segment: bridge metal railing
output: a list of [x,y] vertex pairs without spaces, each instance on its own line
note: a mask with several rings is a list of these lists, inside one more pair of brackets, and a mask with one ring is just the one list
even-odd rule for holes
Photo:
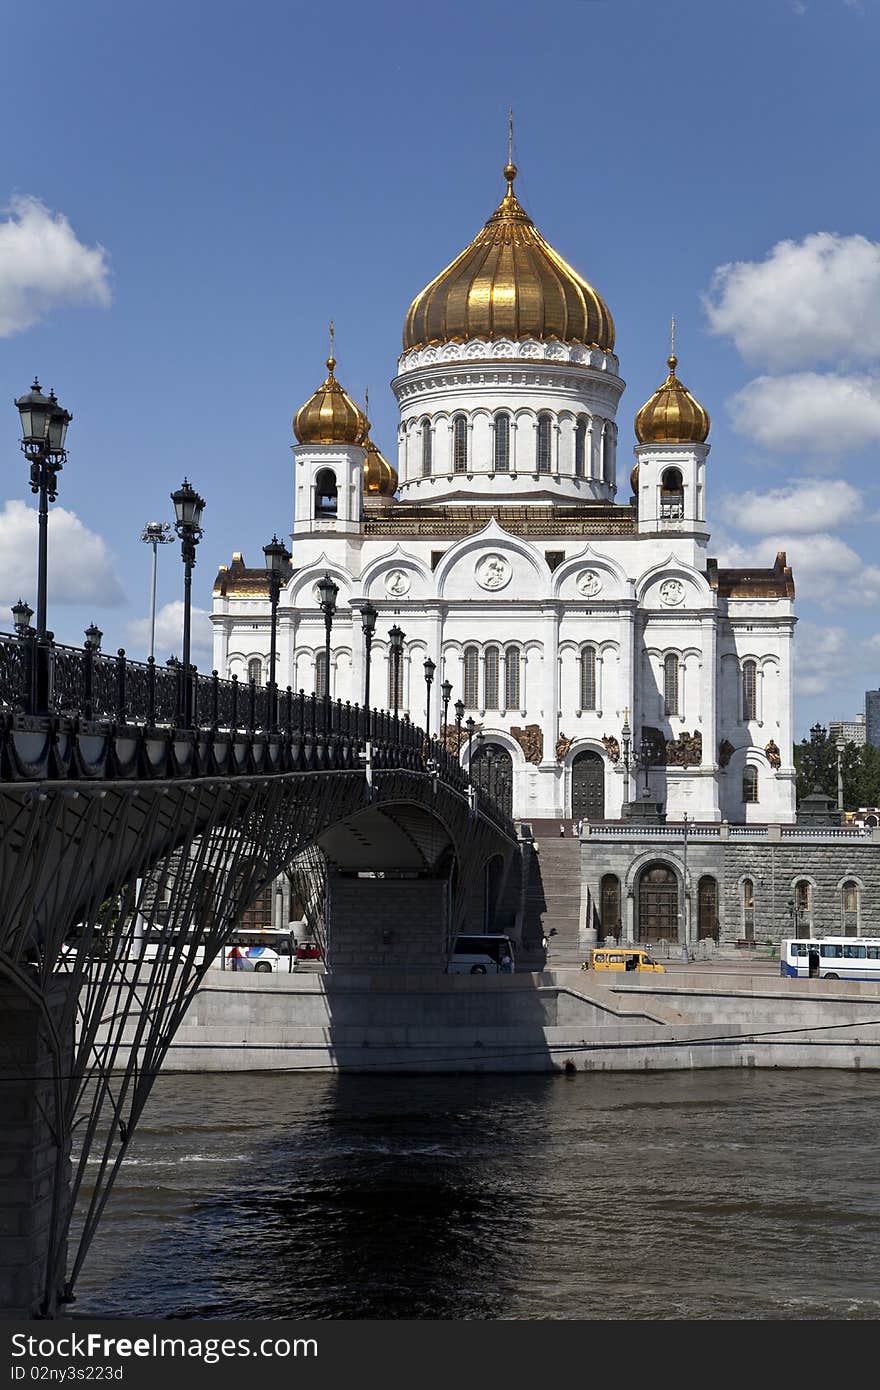
[[217,670],[206,676],[191,665],[187,675],[180,663],[157,664],[152,657],[145,662],[132,661],[121,648],[113,657],[88,646],[72,648],[51,640],[40,642],[33,632],[20,636],[0,633],[0,717],[14,724],[20,716],[64,719],[112,729],[136,727],[146,730],[280,737],[299,747],[322,744],[346,755],[333,758],[331,766],[353,766],[369,744],[376,769],[399,767],[430,773],[470,798],[472,804],[515,838],[512,820],[484,790],[473,787],[457,756],[438,737],[429,738],[405,716],[296,690],[219,677]]

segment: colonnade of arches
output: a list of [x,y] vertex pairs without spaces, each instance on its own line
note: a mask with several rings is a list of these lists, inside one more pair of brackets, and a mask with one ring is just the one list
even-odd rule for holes
[[401,426],[401,477],[404,482],[437,475],[480,473],[567,475],[614,485],[616,473],[617,426],[613,420],[584,413],[500,409],[494,412],[482,409],[422,416]]

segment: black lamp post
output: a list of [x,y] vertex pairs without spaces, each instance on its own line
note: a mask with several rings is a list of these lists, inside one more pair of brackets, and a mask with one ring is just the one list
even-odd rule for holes
[[93,623],[85,630],[85,646],[90,650],[94,652],[99,652],[104,632]]
[[447,679],[442,682],[440,687],[441,691],[443,710],[442,732],[442,737],[445,742],[448,726],[448,709],[452,691],[452,683]]
[[398,715],[400,698],[400,673],[405,633],[396,624],[389,630],[390,648],[392,663],[393,702],[393,712],[396,719]]
[[641,740],[638,752],[636,756],[636,765],[643,769],[645,777],[645,785],[644,792],[647,797],[649,789],[649,769],[652,761],[653,751],[652,745],[648,739],[643,736]]
[[320,607],[324,616],[325,630],[324,712],[324,721],[325,733],[330,733],[330,664],[332,623],[335,612],[338,593],[338,587],[329,573],[325,573],[317,585],[320,601]]
[[182,654],[183,678],[179,686],[180,696],[179,700],[178,721],[184,727],[189,727],[191,720],[191,671],[190,662],[191,640],[191,599],[192,569],[196,562],[196,548],[202,535],[201,518],[205,502],[185,478],[180,488],[170,495],[175,509],[175,529],[181,541],[181,554],[184,570],[183,650]]
[[811,743],[816,744],[824,742],[826,735],[826,730],[818,721],[810,730]]
[[36,378],[30,392],[14,401],[20,415],[22,432],[21,447],[30,466],[30,484],[32,493],[38,494],[38,569],[36,634],[38,641],[46,641],[47,599],[47,555],[48,503],[57,499],[57,475],[66,459],[65,442],[67,429],[72,419],[71,414],[60,405],[52,390],[47,398],[42,392],[39,382]]
[[435,675],[436,665],[434,661],[428,656],[424,662],[424,676],[426,687],[426,710],[425,733],[426,742],[430,739],[430,732],[431,690]]
[[33,610],[21,597],[16,604],[12,606],[11,611],[13,616],[15,633],[19,638],[23,638],[31,634],[30,620],[33,615]]
[[282,581],[290,556],[284,544],[273,534],[272,541],[263,548],[269,582],[270,610],[269,702],[269,727],[274,731],[277,721],[277,684],[276,665],[277,611]]
[[463,701],[459,699],[454,706],[456,725],[456,756],[460,757],[462,741],[462,723],[465,710],[465,706]]
[[475,721],[470,715],[465,725],[468,738],[468,781],[472,784],[472,759],[471,754],[473,734],[475,727]]
[[379,611],[369,601],[362,605],[360,610],[365,647],[364,707],[367,712],[368,726],[369,727],[371,659],[372,643]]

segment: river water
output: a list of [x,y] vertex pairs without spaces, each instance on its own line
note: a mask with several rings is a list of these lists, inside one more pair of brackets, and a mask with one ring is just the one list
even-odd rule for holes
[[418,1077],[246,1074],[160,1078],[78,1284],[75,1316],[369,1319],[875,1319],[880,1317],[880,1077],[871,1074],[739,1071],[664,1074]]

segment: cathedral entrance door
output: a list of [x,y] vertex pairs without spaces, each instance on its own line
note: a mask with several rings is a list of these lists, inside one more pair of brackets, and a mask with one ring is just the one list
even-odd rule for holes
[[472,780],[474,785],[488,794],[498,807],[507,814],[512,816],[513,796],[513,768],[511,755],[503,746],[496,743],[487,742],[474,753],[472,765]]
[[604,817],[605,785],[604,761],[601,755],[591,750],[586,750],[576,755],[571,768],[571,817],[575,820],[601,821]]
[[677,942],[679,934],[678,882],[674,871],[665,864],[651,864],[643,871],[639,882],[638,905],[638,939],[641,944],[663,940]]

